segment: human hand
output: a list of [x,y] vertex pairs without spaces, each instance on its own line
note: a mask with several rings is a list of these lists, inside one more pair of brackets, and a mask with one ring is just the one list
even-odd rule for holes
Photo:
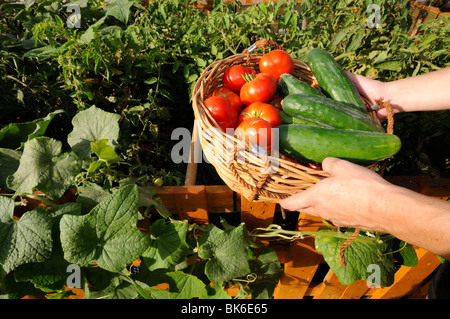
[[[348,75],[358,91],[361,95],[368,99],[369,103],[372,105],[376,104],[376,100],[382,98],[386,100],[389,98],[386,95],[386,83],[363,76],[347,72]],[[387,118],[387,110],[384,108],[377,110],[376,115],[381,122]]]
[[279,204],[285,209],[292,211],[300,211],[307,214],[320,217],[331,222],[337,226],[353,227],[366,230],[386,232],[380,219],[382,216],[377,214],[379,205],[383,205],[383,194],[390,190],[391,184],[386,181],[376,173],[366,168],[344,160],[328,157],[322,163],[322,168],[331,175],[306,190],[279,201]]

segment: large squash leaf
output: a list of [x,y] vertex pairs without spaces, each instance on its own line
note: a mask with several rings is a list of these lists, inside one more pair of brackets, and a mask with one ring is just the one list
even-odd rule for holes
[[90,158],[92,152],[91,147],[91,142],[97,143],[98,142],[105,139],[108,145],[114,148],[117,146],[117,140],[119,136],[119,123],[120,115],[104,111],[96,106],[92,106],[88,109],[77,113],[72,120],[73,130],[68,136],[68,143],[81,159],[85,160]]
[[138,190],[136,185],[128,185],[119,189],[96,206],[86,215],[81,216],[65,215],[61,218],[60,226],[61,232],[61,241],[65,259],[73,263],[84,265],[95,259],[100,268],[113,272],[118,272],[140,256],[150,244],[150,237],[135,227],[138,219]]
[[242,224],[235,228],[229,229],[223,231],[211,223],[206,229],[205,232],[199,240],[198,254],[201,259],[209,259],[205,267],[205,273],[214,284],[221,284],[232,279],[247,275],[251,271],[247,257],[248,253],[248,234],[244,224]]
[[142,256],[142,258],[150,270],[154,270],[160,268],[168,268],[176,263],[181,262],[187,253],[189,248],[186,242],[186,235],[188,228],[188,223],[166,223],[164,219],[159,219],[151,226],[150,230],[152,235],[152,239],[149,247]]
[[44,262],[51,256],[52,246],[52,218],[46,213],[39,210],[35,210],[27,212],[19,219],[13,218],[14,208],[14,200],[0,195],[0,278],[22,264],[37,262]]
[[0,130],[0,147],[4,148],[15,149],[19,149],[23,147],[23,143],[32,139],[36,137],[41,136],[46,132],[48,126],[54,117],[58,114],[62,113],[62,110],[57,110],[57,111],[50,113],[45,117],[36,119],[32,121],[19,123],[11,123],[5,127]]
[[7,178],[7,184],[8,188],[15,190],[15,195],[31,194],[35,188],[51,199],[59,199],[73,182],[81,167],[80,162],[75,153],[70,151],[62,153],[62,142],[48,137],[37,137],[25,143],[23,153],[20,159],[19,167],[15,173]]
[[[392,254],[388,253],[392,244],[392,240],[381,242],[377,242],[372,238],[362,234],[358,235],[365,241],[354,241],[345,249],[345,256],[346,266],[339,265],[340,255],[340,248],[347,238],[340,238],[327,235],[330,229],[323,229],[316,235],[315,244],[317,251],[323,254],[325,260],[330,267],[335,273],[342,284],[347,285],[359,280],[366,280],[378,286],[384,287],[392,285],[394,281],[395,262]],[[355,231],[350,229],[345,233],[349,236]]]

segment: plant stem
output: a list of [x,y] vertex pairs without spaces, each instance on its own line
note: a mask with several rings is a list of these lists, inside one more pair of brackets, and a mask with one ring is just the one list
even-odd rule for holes
[[338,56],[337,56],[333,59],[338,60],[339,60],[343,58],[348,57],[355,55],[355,52],[345,52],[347,53],[343,53]]
[[58,205],[54,203],[54,202],[44,197],[39,196],[32,194],[27,194],[26,197],[40,201],[47,205],[53,207]]
[[[338,238],[347,239],[351,236],[340,232],[332,230],[326,231],[297,231],[283,230],[280,226],[276,225],[271,225],[266,228],[257,228],[250,233],[250,236],[261,238],[278,237],[289,240],[303,239],[306,236],[314,236],[318,235]],[[356,241],[364,243],[374,244],[380,241],[380,238],[370,238],[358,236],[355,240]],[[259,233],[260,231],[265,233]]]

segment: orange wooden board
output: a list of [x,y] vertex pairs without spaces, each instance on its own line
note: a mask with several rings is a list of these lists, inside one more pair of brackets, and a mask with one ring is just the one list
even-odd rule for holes
[[257,202],[250,202],[243,196],[241,196],[241,221],[245,223],[248,230],[251,231],[256,228],[261,227],[265,228],[272,224],[276,205],[275,203]]

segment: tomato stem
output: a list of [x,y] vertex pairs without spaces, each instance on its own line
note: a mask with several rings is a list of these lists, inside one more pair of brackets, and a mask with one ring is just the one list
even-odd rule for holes
[[242,77],[246,82],[250,82],[255,79],[255,76],[254,75],[249,73],[246,73],[242,75]]

